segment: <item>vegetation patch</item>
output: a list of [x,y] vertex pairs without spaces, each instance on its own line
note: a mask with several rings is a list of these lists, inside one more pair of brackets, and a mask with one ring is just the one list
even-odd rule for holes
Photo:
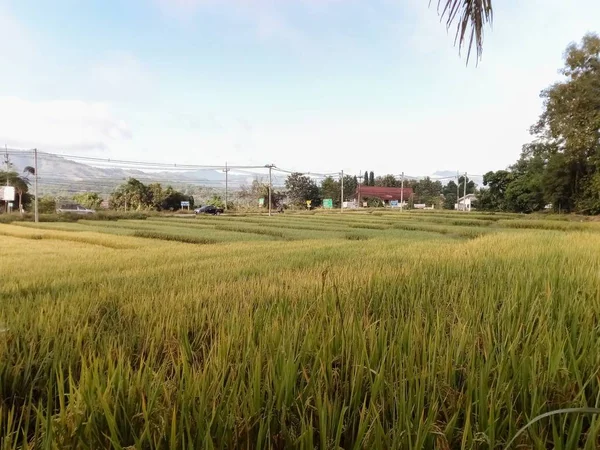
[[281,231],[274,230],[263,228],[247,228],[242,226],[228,225],[216,225],[215,229],[219,230],[253,234],[269,236],[285,240],[293,240],[290,236]]
[[178,235],[174,234],[170,234],[161,232],[150,231],[136,230],[132,235],[136,237],[154,239],[168,241],[173,241],[192,244],[213,244],[217,242],[216,240],[208,238],[202,237]]
[[370,239],[370,237],[362,234],[354,233],[348,233],[344,235],[344,237],[346,240],[355,241],[362,241]]
[[352,223],[354,224],[349,224],[348,227],[352,228],[367,229],[378,230],[382,230],[389,229],[390,227],[386,225],[381,224],[367,223]]

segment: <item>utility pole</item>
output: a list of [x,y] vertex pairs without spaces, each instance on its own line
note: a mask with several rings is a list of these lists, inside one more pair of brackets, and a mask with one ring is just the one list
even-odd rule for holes
[[360,209],[361,205],[361,184],[363,176],[362,175],[358,175],[357,178],[359,183],[358,186],[358,206]]
[[404,199],[403,195],[404,185],[404,172],[402,172],[401,183],[401,204],[400,202],[401,211],[403,211],[403,205]]
[[10,161],[6,144],[5,145],[5,161],[7,177],[6,178],[6,186],[9,186],[9,177],[8,175],[10,171]]
[[34,204],[34,221],[37,223],[39,220],[38,205],[38,154],[37,149],[34,149],[34,197],[35,195]]
[[[7,188],[9,186],[9,182],[10,164],[8,152],[6,144],[5,145],[5,155],[6,175],[6,184]],[[5,212],[8,213],[9,211],[9,201],[5,199]]]
[[225,210],[229,209],[228,208],[228,173],[230,169],[228,169],[227,163],[226,161],[224,170],[225,174]]
[[459,211],[459,206],[460,188],[460,184],[459,173],[457,170],[457,195],[456,206],[456,210]]
[[464,209],[465,213],[467,211],[466,204],[467,186],[467,172],[465,172],[464,177]]
[[341,201],[340,208],[341,208],[340,212],[343,212],[344,194],[344,173],[342,169],[341,174]]
[[268,213],[270,217],[272,214],[272,168],[275,166],[272,164],[265,166],[269,168],[269,183],[268,202],[269,202],[268,209]]

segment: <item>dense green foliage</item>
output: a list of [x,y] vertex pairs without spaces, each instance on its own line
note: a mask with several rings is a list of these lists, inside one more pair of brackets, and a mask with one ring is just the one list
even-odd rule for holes
[[92,209],[98,209],[102,203],[102,199],[98,193],[92,192],[87,192],[83,193],[80,193],[73,196],[73,200],[79,204],[87,208]]
[[194,207],[194,197],[183,194],[169,186],[164,189],[160,183],[154,183],[147,185],[134,178],[130,178],[123,184],[116,189],[111,196],[109,202],[111,209],[124,210],[155,210],[159,211],[164,210],[177,210],[181,208],[181,202],[186,201],[190,202],[190,207]]
[[28,206],[32,198],[29,192],[30,181],[28,177],[29,173],[26,173],[22,175],[12,170],[0,171],[0,186],[9,185],[15,187],[17,211]]
[[286,178],[285,185],[287,192],[287,196],[289,204],[298,207],[306,207],[306,202],[310,201],[313,208],[320,204],[321,198],[319,187],[310,177],[299,173],[293,173]]
[[509,170],[485,173],[484,184],[489,188],[481,193],[480,207],[485,209],[521,212],[541,211],[547,204],[556,212],[576,212],[588,214],[600,214],[600,115],[600,37],[594,34],[587,34],[579,45],[571,44],[565,52],[565,65],[561,72],[565,78],[542,91],[541,96],[544,100],[544,109],[538,121],[531,129],[536,141],[524,146],[521,157]]

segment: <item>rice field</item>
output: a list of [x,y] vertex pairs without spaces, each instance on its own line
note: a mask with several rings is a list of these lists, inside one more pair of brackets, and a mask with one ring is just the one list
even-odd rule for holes
[[[600,223],[500,214],[378,211],[370,214],[364,212],[203,217],[151,217],[145,220],[94,221],[0,224],[2,284],[0,288],[0,449],[314,449],[503,449],[518,430],[540,414],[563,408],[600,407]],[[532,424],[510,448],[599,449],[600,423],[596,415],[571,413],[551,416]]]

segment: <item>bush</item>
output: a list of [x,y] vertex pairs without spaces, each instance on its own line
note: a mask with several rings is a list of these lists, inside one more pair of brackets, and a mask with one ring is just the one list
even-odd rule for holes
[[12,214],[0,214],[0,223],[8,224],[17,221],[22,221],[26,220],[24,215],[11,213]]
[[56,201],[53,197],[45,196],[38,199],[38,212],[41,214],[51,214],[56,212]]

